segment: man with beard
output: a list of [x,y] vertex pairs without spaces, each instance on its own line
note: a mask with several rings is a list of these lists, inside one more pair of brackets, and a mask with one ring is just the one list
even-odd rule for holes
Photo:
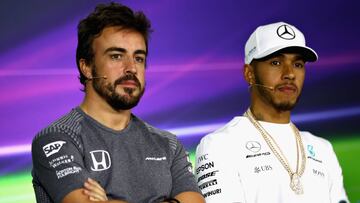
[[317,61],[317,55],[315,51],[305,45],[305,39],[303,35],[295,26],[282,22],[259,26],[251,35],[245,46],[244,78],[248,82],[251,99],[250,106],[243,116],[236,117],[222,128],[202,138],[196,152],[196,178],[207,203],[218,202],[289,202],[293,203],[326,202],[343,203],[348,201],[343,185],[343,179],[341,170],[335,154],[329,142],[308,132],[300,132],[290,120],[290,113],[297,103],[302,89],[305,76],[305,63]]
[[96,201],[107,202],[205,202],[197,186],[184,148],[174,135],[151,126],[138,118],[131,113],[131,109],[137,105],[145,89],[145,75],[146,59],[148,52],[148,38],[150,30],[150,22],[142,12],[134,12],[128,7],[114,3],[106,5],[98,5],[94,12],[80,22],[78,26],[78,43],[76,57],[77,64],[80,75],[79,79],[84,86],[85,96],[83,102],[69,113],[38,133],[32,145],[33,169],[32,173],[37,202],[48,202],[79,203]]

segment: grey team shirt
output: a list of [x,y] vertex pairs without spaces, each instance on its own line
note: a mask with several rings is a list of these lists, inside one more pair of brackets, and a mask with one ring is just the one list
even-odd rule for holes
[[84,113],[78,106],[68,114],[40,132],[34,139],[32,145],[33,171],[33,184],[38,202],[60,202],[71,191],[81,188],[88,177],[97,180],[107,193],[109,198],[125,200],[131,202],[158,202],[167,197],[173,197],[184,191],[194,191],[199,192],[198,187],[191,171],[191,164],[188,160],[186,152],[175,136],[168,132],[157,129],[143,122],[133,115],[127,128],[121,131],[115,131],[102,125]]

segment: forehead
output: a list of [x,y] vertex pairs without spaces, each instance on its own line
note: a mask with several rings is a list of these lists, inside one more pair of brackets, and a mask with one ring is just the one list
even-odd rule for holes
[[107,27],[102,30],[102,31],[99,36],[94,39],[92,46],[95,53],[99,51],[102,51],[107,49],[111,47],[123,48],[129,52],[134,52],[138,50],[146,50],[146,46],[144,37],[138,32],[134,30],[121,28],[122,27]]

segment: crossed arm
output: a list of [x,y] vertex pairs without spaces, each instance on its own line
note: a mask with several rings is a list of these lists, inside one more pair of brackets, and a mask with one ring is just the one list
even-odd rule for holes
[[[88,179],[84,184],[84,188],[75,190],[66,195],[62,202],[63,203],[89,203],[93,202],[102,203],[127,203],[126,201],[118,200],[108,200],[105,190],[95,181],[89,178]],[[205,201],[201,194],[195,192],[189,191],[185,192],[183,192],[174,197],[181,203],[205,203]],[[172,201],[167,202],[170,203],[172,203]]]
[[78,189],[75,190],[66,195],[62,201],[62,203],[89,203],[93,202],[104,203],[127,203],[126,201],[118,200],[108,200],[106,193],[102,187],[95,181],[89,178],[88,178],[86,182],[84,184],[84,188]]

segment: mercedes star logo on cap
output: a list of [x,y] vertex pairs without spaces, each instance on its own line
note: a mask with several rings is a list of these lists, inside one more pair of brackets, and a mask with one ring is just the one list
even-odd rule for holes
[[284,24],[284,25],[279,26],[277,30],[277,35],[281,38],[288,40],[291,40],[295,38],[295,33],[293,29],[289,26]]

